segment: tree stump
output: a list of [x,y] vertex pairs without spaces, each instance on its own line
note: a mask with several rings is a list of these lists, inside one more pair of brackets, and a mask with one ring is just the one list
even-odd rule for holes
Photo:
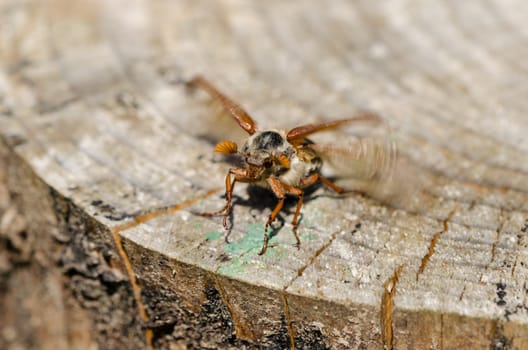
[[[317,1],[282,2],[208,1],[3,1],[0,7],[0,138],[0,343],[4,349],[184,348],[459,349],[528,349],[528,106],[525,99],[528,64],[526,2],[520,0],[477,2],[334,2],[324,5]],[[242,185],[235,190],[234,225],[226,243],[220,218],[205,218],[192,213],[217,209],[223,205],[223,184],[228,165],[213,156],[212,133],[230,133],[214,124],[205,95],[189,93],[182,82],[196,74],[205,76],[247,109],[261,126],[289,128],[324,118],[345,117],[363,109],[376,111],[388,121],[406,170],[396,178],[401,200],[391,201],[358,194],[338,196],[319,188],[306,199],[299,231],[302,247],[295,249],[290,210],[283,213],[284,227],[273,238],[266,254],[259,256],[265,221],[275,198]]]

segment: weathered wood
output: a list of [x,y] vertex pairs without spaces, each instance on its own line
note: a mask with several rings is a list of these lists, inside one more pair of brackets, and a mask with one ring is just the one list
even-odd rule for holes
[[[161,2],[137,1],[4,1],[0,6],[0,216],[0,309],[0,343],[9,348],[142,348],[151,336],[155,348],[224,348],[256,345],[304,348],[528,348],[528,104],[525,98],[528,79],[526,1],[451,2],[334,2],[323,7],[318,1],[291,2],[199,1]],[[305,204],[300,228],[301,250],[295,248],[290,222],[292,212],[283,214],[286,223],[264,256],[258,256],[265,220],[274,202],[251,196],[244,186],[237,187],[233,229],[226,244],[220,220],[195,216],[191,212],[217,209],[223,205],[221,185],[228,166],[211,155],[213,146],[202,136],[217,128],[204,95],[187,92],[182,82],[195,74],[204,75],[245,107],[262,126],[289,128],[320,118],[344,117],[361,109],[375,110],[388,120],[407,170],[393,180],[405,196],[390,200],[354,195],[339,197],[318,189]]]

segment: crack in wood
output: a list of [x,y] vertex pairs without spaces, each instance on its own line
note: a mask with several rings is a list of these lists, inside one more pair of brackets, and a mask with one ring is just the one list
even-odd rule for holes
[[[145,306],[141,298],[141,287],[134,272],[132,264],[124,247],[120,234],[121,230],[117,227],[112,230],[112,236],[117,249],[119,255],[122,261],[129,279],[131,286],[134,298],[136,301],[138,308],[139,314],[143,322],[149,321],[149,316]],[[145,336],[146,346],[148,350],[154,349],[152,344],[153,336],[154,335],[152,329],[146,328],[145,331]]]
[[[499,243],[501,234],[504,226],[507,220],[504,216],[504,210],[501,208],[499,215],[499,224],[496,230],[496,237],[491,247],[491,255],[490,259],[486,265],[483,272],[487,272],[494,261],[496,256],[496,251],[498,243]],[[484,273],[481,273],[479,280],[482,284],[483,281]]]
[[337,237],[337,232],[336,232],[331,235],[331,236],[330,240],[319,248],[315,253],[310,259],[308,263],[297,270],[297,276],[293,278],[290,282],[284,289],[288,288],[297,278],[301,277],[303,273],[306,269],[307,268],[314,263],[319,256],[330,246]]
[[459,297],[459,301],[462,301],[463,298],[467,287],[465,284],[464,286],[461,293],[460,293]]
[[[208,197],[218,191],[218,188],[214,188],[199,196],[193,197],[178,204],[165,208],[157,209],[145,214],[137,216],[130,222],[114,227],[111,232],[115,244],[119,255],[122,261],[131,285],[134,298],[137,304],[139,315],[144,323],[148,322],[150,318],[148,314],[146,306],[143,302],[141,297],[142,289],[135,274],[132,263],[124,247],[120,233],[124,231],[142,224],[158,217],[176,212],[190,206],[198,201]],[[152,329],[145,327],[145,336],[146,348],[149,350],[153,350],[153,338],[154,334]]]
[[[517,241],[516,246],[517,244],[517,249],[515,250],[519,250],[522,249],[523,245],[523,239],[525,235],[522,233],[526,234],[526,233],[528,229],[528,219],[526,219],[523,225],[520,229],[521,233],[517,234]],[[518,256],[515,256],[515,260],[512,267],[511,273],[511,277],[514,278],[517,267],[519,260]],[[522,261],[521,264],[525,264]]]
[[132,221],[115,227],[114,230],[121,232],[139,225],[159,217],[173,213],[183,209],[192,205],[201,200],[206,198],[219,191],[221,189],[218,187],[208,191],[200,196],[193,197],[181,203],[173,205],[169,207],[156,209],[144,214],[134,217]]
[[254,340],[255,336],[251,330],[250,326],[243,323],[237,313],[227,294],[218,277],[215,274],[214,279],[215,283],[215,287],[218,291],[222,301],[226,306],[231,316],[235,330],[236,338],[243,339],[247,339]]
[[523,301],[522,306],[523,304],[523,309],[527,310],[528,312],[528,285],[526,280],[523,285],[524,294],[523,297]]
[[291,350],[295,350],[296,349],[295,340],[295,334],[292,325],[291,316],[287,299],[286,287],[282,291],[282,299],[284,310],[285,315],[285,319],[287,326],[288,332],[290,339],[290,346]]
[[449,227],[448,223],[452,218],[455,213],[458,209],[458,205],[456,205],[449,213],[442,223],[443,227],[442,229],[434,234],[432,239],[429,245],[427,253],[422,257],[421,264],[416,274],[416,281],[419,281],[419,276],[423,273],[435,251],[436,244],[437,244],[441,236],[447,231]]
[[511,273],[511,277],[514,278],[516,269],[517,267],[518,259],[519,258],[515,257],[515,260],[512,267]]
[[394,301],[394,297],[396,293],[396,288],[400,275],[403,270],[404,265],[400,265],[395,271],[392,277],[389,278],[384,284],[384,291],[381,302],[380,315],[381,328],[382,338],[385,350],[393,350],[393,323]]
[[326,249],[330,247],[337,237],[338,232],[334,232],[326,243],[316,250],[313,256],[309,259],[308,263],[303,266],[297,270],[297,274],[282,290],[282,298],[285,316],[287,326],[290,339],[290,345],[292,350],[296,350],[295,341],[295,333],[293,329],[290,310],[289,305],[287,299],[287,290],[298,278],[302,276],[303,272],[310,266],[314,264],[317,259]]
[[440,350],[443,350],[444,348],[444,314],[440,314]]

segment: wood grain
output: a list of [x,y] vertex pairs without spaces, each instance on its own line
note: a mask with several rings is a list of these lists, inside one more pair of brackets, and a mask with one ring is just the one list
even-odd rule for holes
[[[316,1],[283,2],[207,1],[4,1],[0,3],[0,145],[5,195],[0,191],[1,239],[0,271],[4,305],[22,285],[24,273],[12,260],[24,253],[26,263],[51,274],[42,294],[54,297],[56,308],[82,310],[77,331],[65,320],[62,333],[44,327],[47,312],[38,313],[43,321],[30,326],[35,332],[20,332],[24,314],[0,317],[6,348],[31,347],[31,338],[48,337],[48,348],[69,348],[80,329],[91,334],[83,344],[142,348],[145,343],[144,329],[152,330],[154,348],[225,348],[242,346],[424,349],[479,348],[528,349],[528,99],[527,4],[519,0],[474,2],[335,1],[325,6]],[[305,203],[300,229],[301,249],[296,250],[290,224],[292,211],[283,214],[285,224],[264,256],[258,256],[265,220],[275,201],[242,185],[235,190],[234,228],[225,243],[220,219],[195,216],[192,212],[214,210],[223,206],[222,187],[228,164],[213,156],[213,140],[231,133],[218,124],[205,94],[191,93],[182,83],[198,73],[213,82],[251,114],[261,127],[292,127],[317,121],[347,117],[360,110],[376,111],[390,124],[403,167],[391,186],[399,191],[397,198],[354,195],[339,197],[319,188]],[[15,225],[15,219],[49,225]],[[11,247],[27,234],[29,243]],[[115,245],[122,240],[122,253]]]

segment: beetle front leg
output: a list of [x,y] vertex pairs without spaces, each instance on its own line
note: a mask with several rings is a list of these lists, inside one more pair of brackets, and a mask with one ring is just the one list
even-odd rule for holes
[[223,208],[217,211],[210,213],[201,213],[198,215],[209,217],[216,216],[224,213],[223,221],[223,225],[226,230],[229,229],[228,224],[228,219],[231,212],[232,206],[232,202],[233,192],[235,185],[237,181],[242,182],[248,182],[252,179],[248,175],[247,169],[241,168],[231,168],[226,175],[225,182],[225,192],[226,202]]
[[298,218],[304,199],[304,193],[302,189],[292,186],[284,184],[282,184],[287,193],[293,195],[298,196],[298,199],[294,216],[292,221],[293,231],[296,241],[296,246],[299,250],[300,246],[300,240],[297,232],[298,222]]
[[232,169],[230,169],[227,174],[226,177],[225,181],[226,191],[225,190],[226,203],[224,207],[219,213],[224,212],[223,222],[223,226],[227,231],[228,227],[227,222],[229,216],[231,212],[232,204],[232,195],[236,181],[236,177],[231,181]]
[[283,207],[286,193],[293,195],[298,196],[298,200],[295,213],[292,221],[293,231],[296,241],[296,246],[300,248],[300,240],[297,233],[297,221],[303,202],[304,194],[302,190],[293,186],[288,185],[281,182],[275,177],[271,176],[267,180],[270,187],[279,200],[272,212],[269,216],[265,226],[265,229],[263,245],[259,254],[260,255],[264,254],[267,248],[269,239],[268,228],[276,218]]
[[[218,213],[224,212],[223,225],[226,230],[229,229],[228,224],[228,219],[231,213],[232,207],[232,198],[234,187],[236,182],[251,182],[253,179],[249,177],[248,169],[242,168],[230,168],[226,177],[226,190],[225,194],[226,198],[226,203],[223,209]],[[232,175],[234,178],[231,182],[231,177]]]

